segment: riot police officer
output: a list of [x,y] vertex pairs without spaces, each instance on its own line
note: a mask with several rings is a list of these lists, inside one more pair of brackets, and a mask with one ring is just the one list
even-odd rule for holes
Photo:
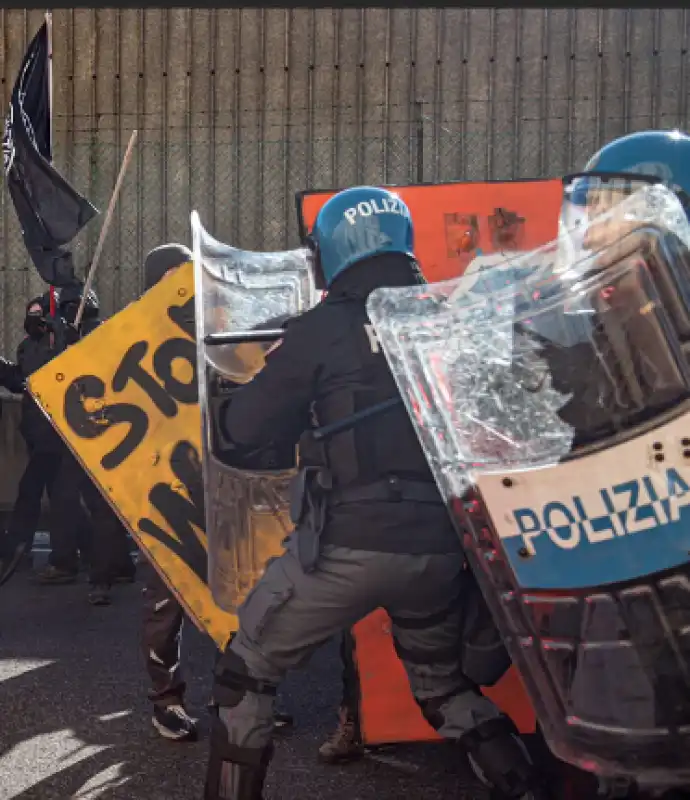
[[[646,131],[629,134],[614,140],[603,147],[589,159],[583,171],[566,177],[564,181],[564,201],[561,216],[561,224],[568,229],[572,220],[585,222],[584,247],[595,250],[601,243],[602,228],[586,225],[586,221],[606,211],[622,199],[644,186],[661,183],[674,191],[688,213],[690,209],[690,165],[687,158],[690,153],[690,136],[678,130],[666,131]],[[614,233],[607,230],[607,239]]]
[[[667,642],[682,641],[690,623],[688,593],[671,597],[656,588],[666,585],[688,586],[687,548],[674,539],[672,546],[679,554],[677,564],[666,563],[660,572],[645,561],[639,575],[626,575],[624,583],[611,581],[588,592],[577,592],[578,614],[566,613],[568,590],[562,592],[563,605],[551,617],[548,635],[565,640],[574,630],[583,652],[600,627],[624,619],[620,648],[612,647],[593,665],[583,664],[576,682],[572,672],[558,687],[559,694],[570,698],[566,713],[586,728],[595,717],[599,730],[575,745],[582,764],[592,751],[632,784],[632,776],[643,775],[648,783],[641,789],[632,785],[626,797],[687,798],[690,794],[677,788],[664,795],[663,789],[686,776],[687,759],[673,757],[688,748],[678,734],[689,720],[687,665],[683,657],[666,657]],[[613,269],[610,287],[617,296],[604,304],[599,293],[587,300],[590,322],[585,335],[573,336],[571,344],[563,344],[558,331],[538,322],[528,332],[540,338],[552,387],[568,398],[557,414],[573,431],[572,451],[593,444],[614,448],[621,443],[621,434],[634,435],[645,431],[645,426],[680,408],[687,395],[685,380],[669,380],[663,371],[675,369],[673,346],[685,337],[690,256],[686,245],[661,225],[655,246],[637,250],[637,254],[656,296],[653,313],[640,309],[642,294],[627,293],[625,284]],[[679,131],[644,131],[623,136],[607,144],[591,157],[582,172],[565,177],[561,222],[570,234],[561,238],[575,243],[574,258],[583,258],[583,273],[617,266],[635,250],[635,230],[649,228],[633,214],[606,214],[616,205],[644,187],[661,183],[674,192],[690,220],[690,136]],[[633,616],[621,605],[620,617],[606,617],[604,598],[617,596],[621,586],[639,599]],[[562,286],[552,284],[556,297],[570,281],[583,277],[573,257],[560,267],[576,264],[571,277],[561,271]],[[630,537],[620,537],[618,561],[639,564],[625,549]],[[623,797],[625,780],[608,794],[603,780],[598,796]],[[653,327],[662,317],[667,327],[663,336],[656,335]],[[632,708],[647,707],[644,726]],[[655,551],[665,548],[661,536],[651,545]],[[589,601],[596,595],[600,611],[593,611]],[[663,422],[654,433],[664,442]],[[652,363],[656,372],[651,380],[647,365]],[[628,647],[628,662],[619,654]],[[625,681],[619,679],[626,662]],[[598,324],[605,317],[608,327]]]
[[360,187],[341,192],[327,202],[318,215],[310,238],[316,273],[329,293],[319,305],[289,323],[280,345],[268,352],[265,367],[251,382],[236,389],[219,413],[227,437],[239,450],[252,451],[275,442],[300,442],[301,463],[292,501],[295,530],[287,540],[285,554],[270,562],[263,576],[239,610],[240,629],[216,666],[214,688],[217,713],[211,734],[205,800],[259,800],[271,754],[271,715],[277,686],[288,670],[303,665],[320,645],[380,606],[389,612],[397,652],[404,663],[415,696],[426,718],[444,738],[452,739],[469,755],[478,774],[505,798],[543,798],[540,780],[511,723],[459,669],[459,635],[466,560],[406,411],[401,407],[334,436],[323,445],[309,439],[310,425],[328,425],[397,395],[397,389],[365,311],[366,298],[377,287],[408,286],[423,282],[413,255],[413,229],[409,211],[398,196],[380,188]]
[[[674,192],[690,217],[690,135],[675,131],[646,131],[625,135],[607,144],[590,158],[583,171],[565,178],[561,225],[576,233],[572,236],[586,252],[600,253],[595,264],[600,270],[618,257],[618,249],[612,246],[619,240],[626,247],[625,235],[640,227],[640,222],[616,217],[612,219],[600,216],[644,186],[663,184]],[[585,443],[594,435],[588,428],[595,429],[595,419],[608,424],[616,406],[611,383],[604,370],[592,369],[595,362],[591,343],[579,342],[566,350],[545,346],[544,352],[549,362],[553,387],[571,394],[571,398],[559,412],[559,416],[575,428],[575,446]],[[687,248],[667,233],[665,239],[675,256],[690,264]],[[664,298],[662,290],[662,300],[668,301],[668,308],[674,307],[677,301],[675,297]],[[647,337],[639,320],[636,326],[637,336]],[[596,417],[592,411],[593,407],[599,409]],[[601,262],[605,251],[607,263]]]

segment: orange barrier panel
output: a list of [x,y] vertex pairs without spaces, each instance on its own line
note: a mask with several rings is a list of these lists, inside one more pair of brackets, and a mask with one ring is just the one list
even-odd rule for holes
[[[436,282],[461,275],[476,256],[506,251],[531,250],[555,238],[557,234],[563,183],[559,180],[526,180],[509,182],[447,183],[429,185],[423,184],[388,188],[397,193],[409,207],[415,227],[415,251],[426,279]],[[298,221],[302,235],[311,230],[319,210],[334,191],[298,192],[297,199]]]
[[[510,182],[452,183],[388,187],[402,198],[410,209],[415,229],[415,251],[424,274],[429,281],[439,281],[461,275],[475,257],[494,253],[531,250],[557,237],[562,194],[561,180],[530,180]],[[394,651],[388,615],[380,609],[356,625],[353,630],[356,644],[355,655],[360,683],[360,714],[363,740],[369,744],[438,740],[438,736],[425,720],[411,693],[404,668]],[[535,713],[516,670],[512,667],[497,685],[485,691],[513,720],[522,733],[533,733],[536,728]],[[297,194],[298,221],[302,236],[311,229],[318,212],[335,191],[310,191]]]
[[[411,693],[405,670],[395,652],[390,631],[390,619],[381,608],[357,624],[353,629],[356,644],[355,655],[360,684],[360,724],[363,740],[368,744],[379,744],[436,740],[440,738],[424,718]],[[534,733],[536,724],[535,715],[520,679],[512,667],[496,686],[483,690],[512,718],[521,733]]]

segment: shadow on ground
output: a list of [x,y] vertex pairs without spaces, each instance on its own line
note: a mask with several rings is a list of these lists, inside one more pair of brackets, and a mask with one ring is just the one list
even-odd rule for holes
[[[141,585],[118,588],[112,607],[94,609],[86,603],[86,583],[63,587],[40,587],[32,584],[28,573],[22,572],[0,591],[0,702],[4,723],[0,732],[0,800],[57,800],[103,798],[110,800],[202,800],[208,726],[206,703],[209,697],[213,646],[190,625],[185,629],[184,650],[190,712],[203,721],[203,737],[199,743],[180,745],[161,740],[150,727],[150,711],[146,698],[147,682],[138,642]],[[324,767],[315,761],[317,747],[333,723],[338,698],[340,669],[335,644],[330,644],[316,655],[308,670],[290,676],[283,692],[284,703],[295,716],[296,729],[280,737],[266,792],[267,800],[303,800],[308,797],[335,800],[394,800],[415,795],[426,800],[483,800],[484,792],[469,781],[466,764],[451,747],[441,745],[396,747],[380,751],[361,762],[344,767]]]

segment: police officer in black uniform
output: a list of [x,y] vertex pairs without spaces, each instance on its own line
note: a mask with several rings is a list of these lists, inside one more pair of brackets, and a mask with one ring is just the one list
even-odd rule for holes
[[459,638],[465,565],[463,552],[406,411],[401,406],[320,443],[310,439],[309,427],[327,425],[397,396],[397,389],[364,308],[369,293],[379,287],[409,286],[422,281],[413,256],[412,225],[408,208],[397,196],[381,188],[361,187],[340,192],[326,203],[318,215],[311,238],[317,270],[329,291],[325,301],[288,324],[282,343],[268,352],[265,367],[251,382],[235,390],[219,413],[226,437],[246,456],[265,447],[299,441],[301,462],[292,502],[295,530],[286,543],[286,553],[270,562],[263,576],[239,610],[240,628],[215,669],[214,696],[217,707],[211,738],[204,800],[260,800],[272,751],[271,716],[276,688],[288,670],[303,665],[320,645],[377,608],[384,607],[390,615],[396,648],[407,670],[412,690],[426,718],[444,738],[455,740],[468,753],[477,772],[503,798],[544,798],[541,782],[510,720],[461,672]]

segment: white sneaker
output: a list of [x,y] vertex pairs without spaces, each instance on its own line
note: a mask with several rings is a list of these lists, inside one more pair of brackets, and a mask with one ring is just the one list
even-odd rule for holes
[[154,706],[152,721],[153,726],[163,738],[176,741],[195,741],[198,736],[197,721],[189,716],[182,705],[172,705],[167,707]]

